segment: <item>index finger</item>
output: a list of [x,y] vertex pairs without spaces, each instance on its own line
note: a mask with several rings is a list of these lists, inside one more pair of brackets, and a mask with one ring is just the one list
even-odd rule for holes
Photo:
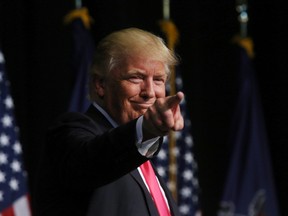
[[184,98],[184,94],[181,92],[177,92],[175,95],[166,97],[166,101],[165,102],[168,109],[174,108],[175,106],[179,105],[183,98]]

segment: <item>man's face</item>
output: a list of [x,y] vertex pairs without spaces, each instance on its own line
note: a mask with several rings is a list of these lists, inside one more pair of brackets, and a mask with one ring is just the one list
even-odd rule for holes
[[165,97],[165,84],[167,77],[163,63],[159,61],[154,61],[141,58],[129,58],[124,64],[119,67],[112,70],[107,79],[102,83],[102,87],[97,89],[98,94],[104,99],[104,107],[113,119],[119,124],[126,123],[138,117],[146,112],[147,108],[155,102],[156,98]]

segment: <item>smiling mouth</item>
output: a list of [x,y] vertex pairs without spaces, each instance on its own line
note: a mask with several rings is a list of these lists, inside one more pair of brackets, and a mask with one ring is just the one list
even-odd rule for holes
[[154,104],[150,103],[140,103],[134,102],[133,104],[136,108],[141,109],[147,109]]

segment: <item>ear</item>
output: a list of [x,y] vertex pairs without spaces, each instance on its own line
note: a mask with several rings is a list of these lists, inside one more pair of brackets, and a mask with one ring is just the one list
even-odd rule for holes
[[94,81],[96,93],[100,98],[104,97],[105,93],[105,87],[104,78],[102,78],[98,76],[97,75],[94,79]]

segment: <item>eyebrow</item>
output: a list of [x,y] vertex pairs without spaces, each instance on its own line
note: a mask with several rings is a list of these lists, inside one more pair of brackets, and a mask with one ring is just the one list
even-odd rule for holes
[[130,69],[132,70],[128,70],[128,74],[144,74],[145,72],[145,70],[137,69]]
[[[146,71],[141,69],[135,68],[136,69],[132,69],[127,72],[129,75],[132,74],[146,75],[145,71],[146,73]],[[159,77],[167,77],[167,75],[164,71],[163,75],[162,73],[160,74],[157,73],[152,76]]]

